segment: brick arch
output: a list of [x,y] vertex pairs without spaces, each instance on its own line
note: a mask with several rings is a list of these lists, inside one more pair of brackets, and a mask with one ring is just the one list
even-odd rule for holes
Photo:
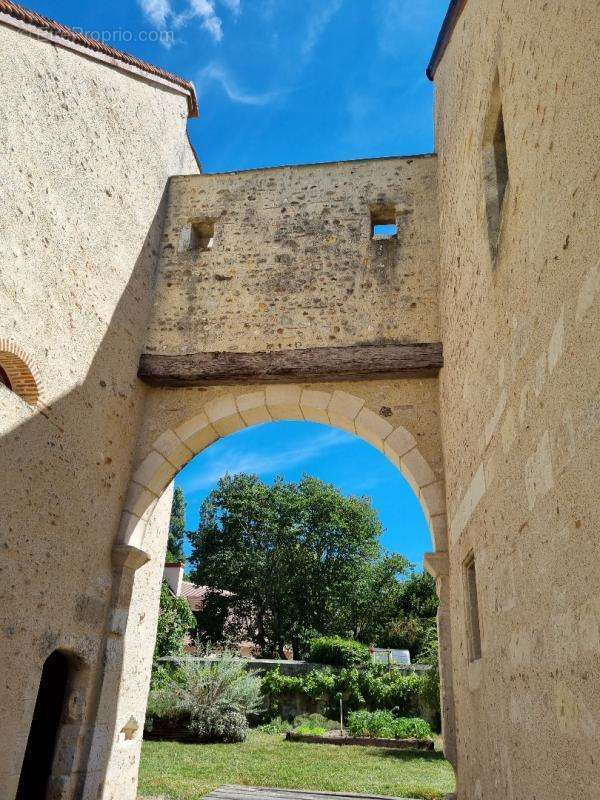
[[253,425],[280,420],[304,420],[322,423],[354,433],[384,453],[398,468],[408,481],[420,501],[428,520],[435,551],[446,551],[446,518],[444,484],[441,476],[436,474],[420,451],[413,435],[403,426],[394,427],[384,418],[367,407],[364,399],[341,390],[321,391],[294,386],[269,386],[257,391],[226,394],[207,403],[200,412],[184,422],[163,432],[153,443],[151,451],[145,456],[133,474],[124,508],[118,540],[120,545],[130,545],[139,550],[144,550],[144,536],[146,524],[159,498],[178,472],[196,455],[220,438]]
[[30,356],[18,345],[14,341],[7,339],[0,339],[0,367],[6,375],[10,383],[10,389],[30,405],[35,406],[40,398],[40,387],[41,383],[38,370]]

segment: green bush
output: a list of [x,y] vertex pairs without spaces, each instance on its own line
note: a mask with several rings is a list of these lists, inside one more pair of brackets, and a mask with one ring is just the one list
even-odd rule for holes
[[415,716],[419,714],[421,700],[435,694],[431,689],[429,673],[417,674],[412,673],[406,674],[394,669],[387,671],[385,667],[375,664],[370,664],[363,669],[352,667],[333,672],[330,668],[316,669],[303,676],[294,677],[284,675],[277,669],[268,672],[262,680],[262,690],[264,695],[275,701],[286,695],[301,694],[311,700],[322,704],[326,713],[336,718],[339,713],[339,700],[341,696],[345,710],[356,710],[366,705],[369,709],[392,710],[403,716]]
[[366,646],[352,639],[347,639],[337,636],[325,636],[311,640],[309,658],[313,662],[342,667],[350,667],[367,663],[370,659],[370,653]]
[[327,733],[328,729],[323,727],[317,726],[313,726],[306,724],[294,729],[294,732],[302,735],[321,736]]
[[431,727],[426,721],[418,717],[413,717],[407,718],[405,717],[396,719],[396,730],[395,732],[396,738],[412,738],[420,740],[432,739],[433,735]]
[[267,734],[279,734],[288,732],[292,728],[291,724],[279,716],[273,719],[269,722],[258,726],[258,730]]
[[370,712],[366,710],[351,712],[348,716],[348,729],[351,736],[385,738],[395,738],[395,717],[391,712],[385,710]]
[[340,723],[326,717],[317,713],[300,715],[299,715],[294,719],[293,728],[295,732],[305,732],[299,729],[307,729],[318,730],[322,733],[332,730],[336,730],[339,729]]
[[369,708],[376,709],[396,709],[398,713],[407,716],[414,715],[419,712],[419,703],[424,684],[423,675],[414,673],[405,674],[395,669],[388,671],[381,667],[373,667],[372,669],[366,670],[361,674],[361,691]]
[[185,661],[174,672],[161,674],[160,685],[155,684],[149,695],[148,714],[151,727],[157,718],[185,728],[199,739],[205,741],[244,741],[248,731],[247,715],[259,711],[262,705],[261,678],[247,671],[241,661],[228,653],[224,653],[213,663]]
[[183,654],[186,634],[195,627],[196,621],[186,598],[173,596],[169,589],[168,582],[164,579],[161,586],[160,603],[160,609],[157,626],[157,632],[154,656],[155,660],[162,657],[174,656]]
[[348,719],[348,729],[351,736],[382,738],[413,738],[421,740],[432,738],[432,732],[428,723],[420,718],[416,717],[397,717],[391,712],[386,710],[370,712],[365,710],[350,712]]

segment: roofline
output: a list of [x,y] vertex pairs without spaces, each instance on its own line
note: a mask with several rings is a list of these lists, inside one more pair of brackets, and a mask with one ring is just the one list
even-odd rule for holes
[[8,0],[0,0],[0,23],[18,30],[34,37],[75,52],[158,86],[185,96],[187,100],[189,117],[197,117],[199,113],[196,91],[193,83],[125,52],[109,46],[102,42],[82,34],[50,18],[46,17]]
[[430,81],[434,80],[437,69],[444,55],[460,17],[467,4],[468,0],[451,0],[445,17],[432,55],[426,71],[426,74]]
[[[285,164],[269,166],[247,168],[217,172],[208,172],[202,171],[202,178],[218,177],[230,175],[238,175],[255,172],[261,172],[281,170],[292,170],[324,167],[324,168],[337,166],[365,164],[375,162],[399,160],[411,162],[415,160],[437,159],[437,153],[426,153],[407,155],[397,155],[349,159],[332,161],[316,162],[293,164]],[[171,180],[176,179],[182,179],[199,177],[193,173],[192,175],[176,175],[171,177]]]

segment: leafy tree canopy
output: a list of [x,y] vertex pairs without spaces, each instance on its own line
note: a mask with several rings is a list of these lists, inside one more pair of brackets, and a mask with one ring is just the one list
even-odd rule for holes
[[191,577],[194,582],[232,593],[226,596],[215,593],[208,597],[198,625],[213,642],[242,637],[255,642],[263,654],[283,656],[285,644],[291,644],[295,657],[306,656],[310,639],[317,635],[349,635],[366,644],[382,644],[390,624],[400,615],[404,616],[413,596],[419,604],[411,613],[418,616],[426,610],[426,592],[410,569],[411,565],[403,556],[385,554],[380,544],[382,525],[368,498],[346,497],[333,486],[306,475],[297,484],[278,479],[271,487],[252,474],[226,475],[202,505],[198,532],[188,534],[192,546]]

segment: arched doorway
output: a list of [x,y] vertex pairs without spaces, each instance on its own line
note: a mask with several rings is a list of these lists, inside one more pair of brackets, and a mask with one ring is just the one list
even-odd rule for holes
[[44,663],[20,777],[16,800],[46,800],[58,736],[66,698],[70,671],[69,658],[62,652],[57,650],[50,654]]
[[[159,592],[166,541],[162,524],[169,521],[170,501],[165,491],[175,476],[195,455],[231,433],[266,422],[281,420],[308,420],[352,432],[385,454],[406,478],[424,510],[435,551],[425,556],[426,567],[436,577],[440,607],[438,614],[443,724],[446,756],[452,764],[455,760],[455,742],[451,636],[450,632],[446,511],[441,443],[438,420],[437,384],[434,379],[409,381],[403,379],[322,384],[259,385],[231,388],[152,390],[148,396],[136,460],[112,554],[114,571],[113,600],[110,617],[111,659],[104,672],[98,708],[111,711],[112,744],[110,750],[102,740],[92,745],[91,757],[105,763],[99,775],[88,775],[86,787],[102,779],[106,798],[124,790],[123,762],[127,760],[127,774],[135,786],[145,708],[145,695],[140,690],[140,681],[149,686],[152,647],[155,625],[148,611],[150,597],[157,614]],[[130,719],[135,719],[137,733],[133,737],[125,735]]]

